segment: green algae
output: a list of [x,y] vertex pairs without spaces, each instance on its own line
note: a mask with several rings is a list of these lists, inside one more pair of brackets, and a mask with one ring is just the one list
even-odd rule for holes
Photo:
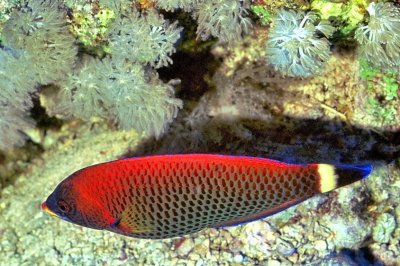
[[107,47],[105,43],[106,35],[108,29],[110,25],[115,18],[115,12],[110,9],[100,7],[100,9],[95,12],[92,10],[88,11],[84,9],[78,9],[73,11],[74,13],[72,31],[74,34],[87,50],[93,50],[100,49],[102,45],[104,50],[107,51]]
[[335,22],[333,23],[340,26],[340,31],[342,35],[346,36],[354,32],[357,27],[364,19],[365,14],[369,1],[365,0],[336,1],[322,0],[313,0],[311,3],[311,10],[318,11],[322,19],[330,20]]
[[269,10],[264,6],[260,5],[253,5],[252,7],[251,5],[251,10],[255,15],[259,17],[260,23],[262,25],[267,25],[272,21],[272,17],[273,17]]
[[366,82],[367,90],[367,103],[366,107],[367,111],[371,113],[371,116],[377,119],[377,123],[389,126],[399,124],[398,113],[398,107],[400,100],[399,93],[399,83],[397,79],[399,72],[396,70],[387,70],[385,71],[372,66],[365,60],[360,60],[360,77]]

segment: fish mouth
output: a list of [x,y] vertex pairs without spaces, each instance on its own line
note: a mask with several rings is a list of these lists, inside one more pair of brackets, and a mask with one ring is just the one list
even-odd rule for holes
[[58,217],[58,215],[48,208],[48,205],[47,207],[45,200],[43,203],[42,201],[41,208],[42,210],[54,217]]

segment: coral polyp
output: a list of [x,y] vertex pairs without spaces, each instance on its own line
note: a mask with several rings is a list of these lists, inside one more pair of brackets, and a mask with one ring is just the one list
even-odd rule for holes
[[331,36],[336,29],[328,23],[330,22],[323,20],[319,20],[317,14],[312,12],[306,13],[302,11],[298,12],[291,10],[280,9],[273,19],[274,25],[270,31],[266,49],[268,63],[274,66],[274,68],[283,74],[294,77],[309,77],[321,71],[330,56],[330,44],[327,38]]
[[111,27],[109,34],[109,38],[111,53],[115,58],[126,59],[133,62],[145,64],[149,63],[156,68],[158,68],[172,64],[171,56],[175,51],[175,44],[179,39],[182,28],[177,27],[177,23],[170,23],[163,19],[161,15],[151,11],[142,14],[137,11],[133,11],[118,17]]
[[241,39],[242,35],[249,32],[252,24],[250,19],[247,16],[247,11],[246,7],[247,1],[227,0],[213,0],[209,1],[201,1],[195,9],[193,15],[196,19],[198,23],[197,34],[200,39],[205,40],[212,36],[219,38],[220,41],[225,42],[233,42]]
[[355,37],[360,44],[359,51],[360,55],[366,59],[374,66],[379,67],[389,67],[400,66],[400,8],[396,7],[393,3],[385,2],[387,3],[377,3],[373,2],[368,6],[367,10],[369,14],[369,21],[367,25],[364,25],[358,28],[355,33]]
[[[35,71],[35,78],[39,84],[46,84],[60,80],[68,74],[74,65],[77,49],[74,44],[75,38],[70,34],[66,19],[65,11],[62,8],[60,1],[42,0],[40,1],[32,1],[26,2],[13,11],[9,20],[5,23],[2,34],[4,40],[4,44],[15,49],[20,49],[26,51],[31,63],[32,70]],[[53,71],[48,71],[49,67]]]
[[63,87],[60,93],[62,104],[54,111],[67,115],[72,115],[80,118],[84,120],[89,120],[93,117],[107,118],[113,120],[121,129],[135,129],[159,137],[164,131],[166,127],[176,116],[179,109],[182,105],[181,101],[173,97],[173,87],[160,81],[155,73],[151,70],[145,70],[142,65],[128,63],[121,60],[114,60],[110,58],[105,58],[102,60],[98,60],[91,59],[86,62],[81,69],[70,75],[69,81]]

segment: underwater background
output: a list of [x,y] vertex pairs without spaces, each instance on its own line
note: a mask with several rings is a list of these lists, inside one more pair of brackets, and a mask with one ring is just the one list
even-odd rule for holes
[[[131,1],[95,0],[91,1],[55,0],[0,0],[0,265],[371,265],[400,265],[400,89],[400,5],[399,1],[335,0],[296,0],[292,1],[244,0],[141,0]],[[97,163],[134,156],[183,153],[213,153],[265,157],[292,163],[332,163],[371,164],[375,167],[371,175],[362,181],[313,198],[270,217],[240,226],[205,230],[195,234],[164,240],[142,240],[76,226],[51,217],[40,210],[40,204],[59,182],[76,170]]]

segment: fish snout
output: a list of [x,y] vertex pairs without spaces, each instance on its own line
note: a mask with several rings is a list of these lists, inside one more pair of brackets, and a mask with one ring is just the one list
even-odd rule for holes
[[41,204],[41,209],[47,213],[54,217],[58,217],[58,215],[53,212],[53,211],[49,209],[46,203],[46,201],[43,201]]

